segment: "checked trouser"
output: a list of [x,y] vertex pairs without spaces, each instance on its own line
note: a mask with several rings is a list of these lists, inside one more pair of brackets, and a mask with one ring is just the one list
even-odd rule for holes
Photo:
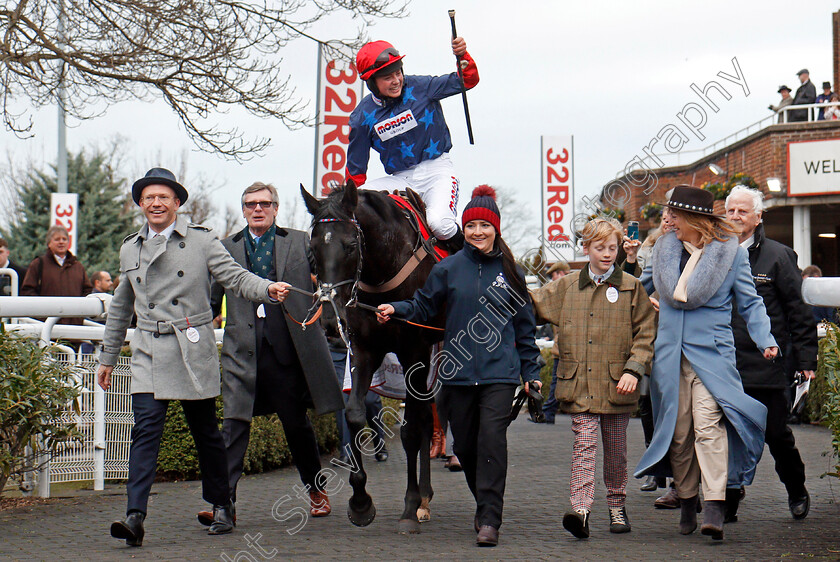
[[625,503],[627,480],[627,444],[626,435],[630,414],[603,414],[579,413],[572,415],[572,429],[575,435],[570,482],[571,502],[573,509],[590,510],[594,500],[595,472],[597,445],[597,433],[600,425],[604,449],[604,480],[607,490],[607,507],[623,507]]

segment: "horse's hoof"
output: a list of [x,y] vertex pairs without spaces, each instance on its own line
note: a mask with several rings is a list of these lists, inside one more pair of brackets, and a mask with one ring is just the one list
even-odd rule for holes
[[350,520],[354,525],[362,527],[369,525],[374,519],[376,515],[376,510],[372,500],[369,503],[368,507],[362,510],[354,510],[352,506],[348,506],[348,510],[347,513]]
[[421,502],[420,506],[417,510],[417,517],[419,522],[422,523],[430,521],[431,517],[431,513],[429,505],[429,500],[425,498]]
[[399,519],[399,534],[416,534],[420,533],[420,525],[419,521],[410,519]]

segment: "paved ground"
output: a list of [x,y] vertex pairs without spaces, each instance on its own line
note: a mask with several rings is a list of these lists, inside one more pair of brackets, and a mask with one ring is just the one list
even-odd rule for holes
[[[795,427],[796,437],[807,466],[812,503],[811,515],[804,521],[791,520],[783,486],[778,482],[768,453],[760,466],[755,484],[748,489],[739,522],[726,526],[726,540],[716,543],[698,533],[685,537],[676,532],[678,512],[652,509],[655,493],[638,491],[639,482],[631,480],[627,506],[634,530],[628,535],[610,535],[602,482],[597,487],[591,539],[579,542],[563,530],[560,521],[568,505],[569,458],[572,440],[569,419],[561,416],[555,426],[530,424],[522,415],[509,430],[511,458],[500,547],[493,549],[475,548],[472,521],[474,506],[462,474],[447,472],[440,461],[433,461],[433,484],[437,492],[432,504],[432,521],[423,525],[421,535],[405,536],[396,533],[404,488],[404,456],[397,440],[390,440],[391,460],[369,464],[369,488],[379,510],[375,521],[367,528],[352,527],[345,514],[349,483],[333,495],[333,515],[303,522],[295,508],[307,505],[295,497],[294,486],[300,484],[295,471],[288,469],[242,479],[238,507],[239,526],[232,535],[210,538],[196,521],[193,513],[202,507],[199,482],[157,484],[153,491],[144,547],[136,550],[108,536],[109,522],[120,517],[124,509],[123,489],[117,485],[101,493],[88,493],[43,505],[0,512],[0,560],[113,560],[130,559],[200,560],[327,559],[489,559],[754,560],[804,558],[840,560],[840,481],[818,477],[830,468],[830,434],[820,427]],[[631,462],[638,460],[643,444],[639,420],[632,420],[630,428]]]

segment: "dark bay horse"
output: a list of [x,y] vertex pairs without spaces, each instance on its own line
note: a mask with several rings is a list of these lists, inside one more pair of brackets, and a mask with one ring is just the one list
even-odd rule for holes
[[436,260],[427,254],[402,283],[386,292],[366,292],[364,288],[379,287],[393,279],[414,256],[419,244],[418,235],[407,215],[384,192],[360,190],[350,181],[344,187],[333,190],[325,199],[319,200],[300,187],[306,206],[312,217],[311,245],[315,258],[319,289],[323,299],[332,294],[339,318],[344,321],[352,353],[352,387],[345,415],[351,433],[350,480],[353,490],[348,509],[348,516],[355,525],[366,526],[374,519],[376,511],[372,499],[365,489],[367,476],[364,470],[361,433],[366,424],[364,400],[374,373],[388,352],[395,353],[406,374],[405,413],[400,432],[407,460],[407,484],[404,509],[398,524],[401,533],[419,533],[418,507],[432,498],[429,449],[432,432],[431,395],[427,387],[431,345],[442,338],[442,332],[418,327],[399,322],[379,324],[374,313],[352,303],[371,306],[409,298],[425,281]]

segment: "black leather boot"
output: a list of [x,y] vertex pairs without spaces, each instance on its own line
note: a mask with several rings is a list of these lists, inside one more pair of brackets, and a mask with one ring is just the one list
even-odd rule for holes
[[208,530],[208,535],[217,535],[230,533],[235,525],[234,521],[233,508],[232,504],[228,504],[223,506],[218,505],[214,505],[213,510],[213,521]]
[[450,255],[454,254],[462,249],[464,245],[464,236],[462,230],[459,228],[455,235],[445,240],[438,240],[438,246],[449,252]]
[[127,546],[141,547],[144,536],[144,528],[143,523],[146,515],[138,511],[133,511],[127,514],[125,520],[113,522],[110,529],[111,536],[118,539],[125,539]]
[[726,491],[724,523],[730,523],[738,521],[737,513],[741,498],[741,488],[727,488]]

